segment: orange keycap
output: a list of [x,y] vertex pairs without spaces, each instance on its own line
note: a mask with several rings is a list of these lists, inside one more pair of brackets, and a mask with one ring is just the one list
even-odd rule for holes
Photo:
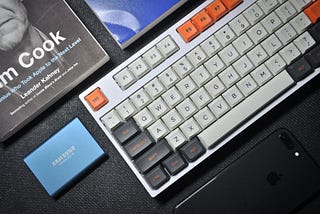
[[213,20],[205,10],[203,10],[198,13],[191,19],[194,24],[197,28],[198,30],[202,32],[203,31],[215,22]]
[[214,2],[210,4],[205,8],[209,14],[213,19],[215,21],[216,21],[225,15],[228,11],[227,9],[224,5],[220,0],[215,0]]
[[193,24],[191,20],[189,20],[177,29],[177,30],[181,36],[184,40],[184,41],[188,43],[189,42],[199,34],[199,32],[195,25]]
[[317,1],[312,4],[307,8],[304,11],[304,12],[309,18],[312,22],[312,23],[316,23],[317,21],[320,17],[320,2],[319,0]]
[[234,8],[242,2],[244,1],[242,0],[221,0],[228,10],[232,10]]
[[109,102],[109,101],[105,95],[103,93],[100,88],[96,88],[95,90],[90,93],[90,94],[85,97],[85,99],[94,111],[96,111],[98,110]]

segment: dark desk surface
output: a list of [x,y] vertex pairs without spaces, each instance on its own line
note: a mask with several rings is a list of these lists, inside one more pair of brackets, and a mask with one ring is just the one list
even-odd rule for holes
[[[286,128],[292,131],[318,163],[320,164],[320,81],[319,76],[250,127],[190,173],[158,197],[154,199],[150,197],[118,153],[84,107],[78,98],[79,94],[142,47],[202,1],[191,1],[178,10],[178,12],[171,16],[124,51],[119,48],[104,28],[83,1],[68,0],[71,6],[108,53],[111,58],[109,62],[21,130],[4,145],[0,145],[0,213],[171,213],[174,206],[247,151],[255,145],[262,139],[278,128]],[[23,162],[24,157],[75,117],[79,117],[97,141],[109,156],[107,160],[63,195],[56,200],[51,199]],[[320,195],[301,208],[297,213],[320,213]]]

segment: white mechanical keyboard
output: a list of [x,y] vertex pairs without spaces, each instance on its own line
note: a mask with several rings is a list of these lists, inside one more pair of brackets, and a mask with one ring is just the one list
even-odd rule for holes
[[320,12],[320,1],[302,0],[207,0],[194,10],[81,94],[80,99],[133,171],[150,195],[154,197],[166,189],[258,119],[309,81],[319,74],[320,54],[320,24],[317,20]]

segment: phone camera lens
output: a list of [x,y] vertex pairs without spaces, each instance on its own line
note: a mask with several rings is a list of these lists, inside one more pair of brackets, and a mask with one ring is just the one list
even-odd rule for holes
[[287,149],[292,150],[293,150],[295,146],[293,141],[292,140],[288,135],[288,134],[283,132],[281,133],[280,133],[278,137],[279,137],[282,142],[286,147]]

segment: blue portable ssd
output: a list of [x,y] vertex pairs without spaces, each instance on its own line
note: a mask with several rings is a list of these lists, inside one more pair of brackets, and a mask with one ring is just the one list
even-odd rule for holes
[[77,178],[84,173],[96,163],[104,156],[104,152],[78,118],[73,120],[26,157],[25,157],[24,161],[30,169],[46,190],[50,196],[55,197],[58,195]]

